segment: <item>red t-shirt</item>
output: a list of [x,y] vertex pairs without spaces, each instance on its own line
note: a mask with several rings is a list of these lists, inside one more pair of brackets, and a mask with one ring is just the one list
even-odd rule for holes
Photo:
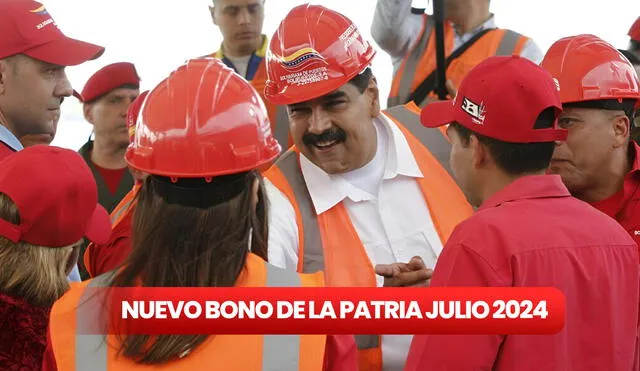
[[509,287],[548,286],[559,288],[566,297],[566,321],[563,330],[554,335],[415,335],[411,346],[405,371],[432,370],[632,370],[636,341],[639,292],[638,271],[638,250],[634,242],[616,221],[584,203],[572,197],[558,175],[522,176],[485,202],[474,215],[457,226],[445,246],[434,270],[431,286]]
[[114,169],[108,169],[101,167],[94,163],[93,164],[101,176],[108,188],[111,193],[114,194],[117,192],[119,186],[125,171],[128,168]]
[[1,160],[12,154],[16,152],[13,149],[3,142],[0,141],[0,160]]
[[103,244],[90,244],[85,252],[86,267],[91,277],[96,277],[100,275],[111,271],[119,267],[126,259],[131,252],[131,231],[133,212],[136,207],[131,207],[120,222],[114,226],[112,233],[108,241]]
[[640,148],[637,143],[632,142],[630,148],[632,161],[632,168],[629,173],[625,176],[623,187],[620,191],[609,198],[599,202],[592,203],[592,206],[617,220],[636,242],[640,247],[640,158],[638,155],[640,152]]

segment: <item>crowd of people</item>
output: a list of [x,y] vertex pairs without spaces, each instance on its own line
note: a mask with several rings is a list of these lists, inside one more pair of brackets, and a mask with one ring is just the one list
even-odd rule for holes
[[[436,21],[409,0],[377,0],[371,31],[374,40],[367,40],[347,16],[320,5],[303,4],[290,10],[273,35],[262,34],[265,7],[279,5],[261,0],[213,0],[209,10],[224,39],[217,52],[189,58],[152,89],[142,92],[137,68],[129,62],[112,63],[96,72],[81,89],[73,90],[64,69],[101,57],[105,48],[65,36],[43,4],[32,0],[0,0],[0,265],[0,370],[329,370],[333,371],[444,370],[640,370],[640,148],[635,140],[640,138],[640,18],[629,28],[630,46],[621,51],[595,35],[566,35],[544,53],[530,36],[498,27],[487,0],[445,0],[444,43],[447,99],[437,95]],[[102,316],[105,297],[89,294],[94,287],[447,287],[556,287],[566,295],[566,326],[555,335],[307,335],[293,336],[233,335],[89,335],[86,326]],[[95,135],[77,152],[49,145],[55,136],[63,100],[78,98]],[[371,64],[379,49],[390,55],[394,70],[391,91],[384,105]]]

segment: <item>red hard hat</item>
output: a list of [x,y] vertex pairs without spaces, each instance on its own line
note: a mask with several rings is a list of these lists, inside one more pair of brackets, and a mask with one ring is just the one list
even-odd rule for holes
[[290,104],[310,100],[327,94],[339,88],[368,67],[375,54],[375,50],[363,37],[351,20],[339,13],[321,6],[307,4],[293,8],[280,24],[271,41],[267,55],[267,70],[268,78],[264,92],[267,100],[274,104]]
[[145,99],[149,92],[150,91],[145,91],[138,96],[131,104],[128,109],[126,122],[127,124],[129,135],[129,142],[132,143],[134,139],[135,135],[135,130],[138,116],[143,103]]
[[640,17],[638,17],[629,30],[628,35],[631,39],[632,40],[640,42]]
[[640,89],[637,76],[633,66],[618,50],[598,37],[591,35],[579,35],[561,39],[557,41],[550,47],[541,63],[542,67],[549,71],[559,84],[562,103],[568,103],[595,100],[622,99],[640,99]]
[[266,109],[260,97],[247,81],[225,66],[218,58],[203,58],[188,61],[153,89],[145,99],[137,121],[135,139],[126,152],[126,160],[132,168],[150,174],[178,178],[199,178],[238,173],[255,169],[273,160],[279,155],[281,148],[272,135]]

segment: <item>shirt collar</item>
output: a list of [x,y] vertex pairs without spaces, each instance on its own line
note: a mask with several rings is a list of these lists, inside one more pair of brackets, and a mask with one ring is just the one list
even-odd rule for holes
[[[353,202],[358,202],[372,199],[371,195],[355,187],[339,174],[328,174],[300,153],[300,163],[303,176],[316,211],[318,215],[330,209],[346,198],[350,198]],[[423,176],[405,137],[397,126],[390,121],[385,115],[382,114],[375,118],[387,131],[389,139],[387,157],[384,174],[384,179],[392,179],[400,175],[418,178]]]
[[[259,49],[253,52],[258,57],[264,58],[265,57],[268,46],[268,40],[267,36],[263,34],[262,37],[262,43]],[[215,58],[222,59],[225,57],[223,44],[221,44],[219,50],[214,53]]]
[[520,177],[486,200],[478,210],[497,207],[506,202],[528,199],[562,197],[569,197],[570,193],[563,183],[559,175],[531,175]]
[[468,35],[471,36],[475,35],[484,30],[488,29],[497,28],[497,24],[495,20],[495,17],[493,13],[491,13],[489,18],[483,23],[474,29],[469,31],[468,32],[464,34],[460,34],[458,31],[457,27],[452,22],[452,25],[456,33],[456,35],[460,37]]
[[0,124],[0,140],[5,144],[14,150],[19,151],[23,149],[23,146],[16,136],[7,128],[3,125]]
[[635,141],[631,140],[632,145],[630,147],[631,154],[633,157],[632,168],[630,172],[631,173],[635,173],[639,171],[640,171],[640,147]]

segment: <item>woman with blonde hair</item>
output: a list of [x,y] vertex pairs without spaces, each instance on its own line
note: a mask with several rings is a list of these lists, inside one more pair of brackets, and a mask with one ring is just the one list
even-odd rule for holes
[[106,211],[98,204],[96,184],[87,165],[77,153],[69,150],[41,145],[36,145],[15,153],[3,160],[0,172],[0,370],[30,371],[40,370],[46,343],[47,328],[50,310],[53,303],[69,289],[68,275],[77,260],[79,246],[85,236],[94,241],[102,241],[110,236],[110,222]]

